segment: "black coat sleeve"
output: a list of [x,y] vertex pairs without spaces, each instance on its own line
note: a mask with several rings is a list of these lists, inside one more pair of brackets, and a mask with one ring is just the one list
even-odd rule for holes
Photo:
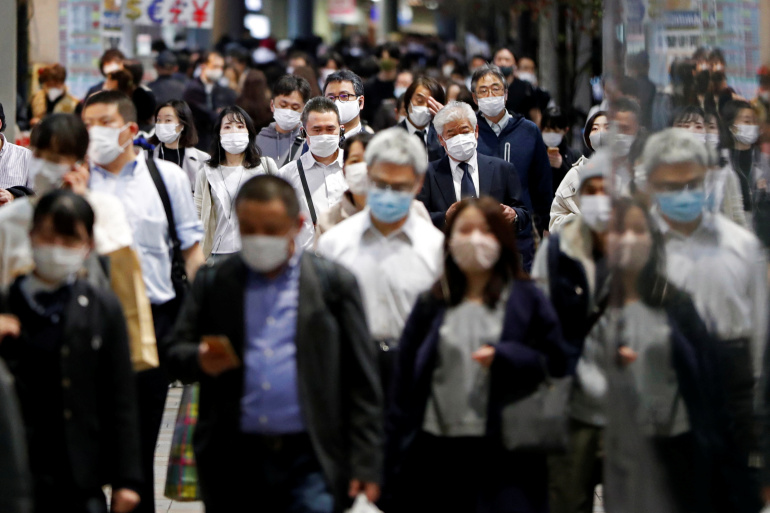
[[505,185],[505,198],[503,203],[516,211],[517,215],[517,219],[516,223],[517,231],[521,231],[531,223],[530,213],[523,201],[522,196],[522,188],[515,166],[511,163],[503,161],[501,164],[503,167],[501,175]]
[[537,131],[534,154],[529,171],[529,179],[530,195],[538,231],[541,233],[549,228],[550,210],[554,198],[552,172],[545,144],[543,141],[541,133]]
[[7,513],[32,513],[32,483],[27,460],[27,449],[21,413],[13,383],[13,378],[0,358],[0,511]]
[[416,198],[424,204],[429,213],[431,220],[436,228],[443,230],[445,225],[446,210],[438,209],[433,198],[433,180],[429,169],[425,176],[424,182],[422,187]]
[[143,476],[141,470],[138,411],[136,396],[135,377],[132,369],[127,328],[121,307],[116,297],[110,291],[100,291],[104,307],[102,349],[99,354],[100,414],[107,445],[107,459],[110,463],[110,479],[113,489],[128,488],[137,490],[143,479],[152,479],[152,476]]
[[368,327],[359,288],[355,278],[350,272],[334,264],[336,277],[336,288],[339,296],[338,307],[335,313],[341,334],[343,364],[342,368],[346,375],[343,381],[347,386],[349,411],[350,471],[351,478],[378,483],[382,482],[384,437],[383,420],[383,395],[379,373],[375,345],[372,341]]

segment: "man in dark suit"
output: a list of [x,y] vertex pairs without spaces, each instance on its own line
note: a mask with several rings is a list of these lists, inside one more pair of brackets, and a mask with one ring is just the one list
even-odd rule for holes
[[404,93],[404,102],[407,118],[397,125],[408,131],[409,135],[414,135],[420,139],[428,153],[428,162],[438,160],[445,156],[444,148],[439,141],[437,132],[431,118],[442,108],[445,101],[445,94],[441,85],[434,79],[424,76],[418,76]]
[[224,58],[218,52],[207,52],[201,57],[200,76],[188,83],[184,93],[184,99],[191,108],[199,138],[197,148],[203,151],[209,151],[212,139],[212,131],[218,116],[222,109],[235,104],[236,98],[235,91],[219,84],[224,72]]
[[453,101],[437,113],[433,122],[438,133],[439,140],[448,155],[429,164],[423,187],[417,198],[424,203],[435,226],[443,230],[447,219],[455,210],[459,201],[467,197],[491,196],[500,202],[507,218],[517,233],[517,242],[524,261],[525,269],[529,270],[534,254],[534,245],[531,233],[530,215],[522,199],[522,190],[515,167],[504,160],[479,154],[476,150],[478,135],[477,119],[472,109],[467,103]]
[[157,105],[161,105],[172,100],[182,100],[186,87],[186,83],[178,78],[179,76],[178,72],[179,68],[178,64],[178,60],[175,54],[169,50],[164,50],[158,56],[155,66],[158,76],[156,80],[148,84],[156,99]]
[[171,375],[186,382],[200,381],[200,408],[194,443],[203,500],[209,513],[242,511],[255,504],[265,511],[278,512],[291,511],[340,512],[348,506],[349,497],[364,493],[372,502],[378,498],[382,467],[383,405],[374,345],[370,338],[356,280],[346,269],[301,249],[294,241],[303,223],[294,187],[276,176],[264,175],[252,178],[241,189],[235,202],[243,244],[243,252],[199,272],[172,336],[162,346]]

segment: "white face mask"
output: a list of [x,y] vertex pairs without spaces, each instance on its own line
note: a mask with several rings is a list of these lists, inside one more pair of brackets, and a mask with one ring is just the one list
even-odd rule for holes
[[36,273],[45,280],[56,283],[60,283],[74,276],[82,267],[88,252],[87,248],[71,248],[55,245],[38,245],[32,247],[32,255],[36,268]]
[[411,105],[410,110],[409,117],[413,124],[417,127],[421,127],[425,126],[432,120],[432,115],[427,106],[417,106]]
[[235,155],[243,154],[249,144],[249,134],[242,132],[240,133],[231,133],[221,134],[220,139],[220,143],[222,147],[226,152]]
[[339,147],[340,136],[336,134],[325,134],[321,135],[309,136],[309,147],[312,154],[318,157],[323,158],[329,157],[337,151]]
[[208,69],[206,72],[206,77],[210,82],[215,83],[219,81],[223,76],[223,70],[221,69]]
[[301,120],[301,112],[296,111],[289,109],[276,108],[274,112],[274,118],[278,126],[285,131],[292,131],[298,126]]
[[467,134],[459,134],[445,141],[447,151],[450,156],[457,161],[464,162],[470,159],[475,153],[477,145],[477,141],[474,133]]
[[394,90],[394,96],[397,100],[399,98],[406,92],[407,88],[405,87],[395,87]]
[[172,143],[178,139],[181,133],[182,132],[176,132],[176,128],[180,125],[176,124],[159,124],[161,123],[155,125],[155,134],[158,139],[162,142],[167,144]]
[[580,213],[586,225],[593,231],[597,233],[602,233],[606,232],[610,218],[611,212],[611,201],[609,196],[603,195],[589,195],[580,197]]
[[626,157],[630,152],[631,147],[635,140],[635,136],[631,135],[623,134],[616,134],[614,138],[613,151],[616,156],[621,157]]
[[749,145],[753,145],[757,140],[759,136],[759,125],[736,124],[734,126],[737,131],[733,134],[736,141],[743,144]]
[[701,142],[705,145],[707,142],[707,134],[705,133],[699,133],[691,132],[692,136],[696,139]]
[[529,83],[533,86],[537,87],[537,78],[535,74],[530,72],[519,72],[518,74],[517,72],[517,77],[521,80]]
[[554,148],[559,146],[563,139],[563,135],[559,133],[555,132],[548,132],[542,134],[543,139],[546,146],[550,148]]
[[357,195],[365,195],[369,187],[368,170],[365,161],[345,166],[345,178],[351,193]]
[[359,104],[358,99],[346,102],[342,102],[338,100],[334,101],[337,107],[339,112],[341,124],[346,124],[354,119],[359,116],[360,112],[360,108]]
[[498,241],[494,236],[482,233],[478,230],[474,230],[471,234],[457,234],[452,236],[449,245],[450,253],[453,259],[460,269],[465,272],[479,272],[489,270],[496,264],[499,259],[501,251],[501,247]]
[[707,145],[713,149],[717,149],[719,145],[720,141],[720,137],[718,133],[707,133],[705,139]]
[[589,136],[589,140],[594,151],[598,151],[602,146],[605,142],[605,136],[606,132],[600,131],[595,132],[591,132]]
[[60,88],[49,88],[46,93],[49,100],[50,101],[52,102],[61,96],[64,92],[64,90]]
[[120,135],[130,124],[126,124],[120,128],[96,126],[89,128],[89,139],[88,156],[91,162],[102,166],[111,164],[122,154],[126,147],[132,143],[132,138],[122,145],[119,142]]
[[37,158],[33,156],[30,161],[29,168],[29,175],[36,194],[41,196],[61,186],[63,177],[70,169],[69,164],[57,164],[44,159]]
[[500,114],[505,108],[505,95],[501,96],[492,96],[484,98],[479,98],[478,101],[479,108],[484,115],[488,117],[494,117]]
[[104,75],[108,75],[108,74],[122,69],[122,65],[114,62],[115,63],[110,63],[105,65],[102,70]]
[[264,273],[274,271],[286,263],[289,258],[289,246],[290,238],[286,237],[274,236],[250,235],[241,237],[242,243],[241,257],[248,266],[257,272]]

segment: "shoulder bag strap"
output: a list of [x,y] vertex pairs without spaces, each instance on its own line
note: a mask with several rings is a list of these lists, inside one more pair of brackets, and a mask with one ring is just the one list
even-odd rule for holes
[[312,197],[309,188],[304,169],[300,158],[296,162],[298,171],[306,198],[310,212],[311,217],[314,227],[317,223],[317,218]]
[[183,264],[184,260],[181,250],[181,243],[178,236],[175,224],[175,220],[170,200],[167,189],[159,172],[151,153],[148,150],[147,163],[147,167],[163,204],[168,224],[168,233],[171,241],[173,254],[173,259]]

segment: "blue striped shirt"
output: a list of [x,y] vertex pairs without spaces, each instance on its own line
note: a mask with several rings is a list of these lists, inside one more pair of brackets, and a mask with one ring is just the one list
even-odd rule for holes
[[2,149],[0,149],[0,188],[5,189],[16,186],[26,186],[32,188],[32,184],[28,172],[32,152],[28,149],[11,143],[7,140],[3,134],[0,134],[0,139],[2,139]]

